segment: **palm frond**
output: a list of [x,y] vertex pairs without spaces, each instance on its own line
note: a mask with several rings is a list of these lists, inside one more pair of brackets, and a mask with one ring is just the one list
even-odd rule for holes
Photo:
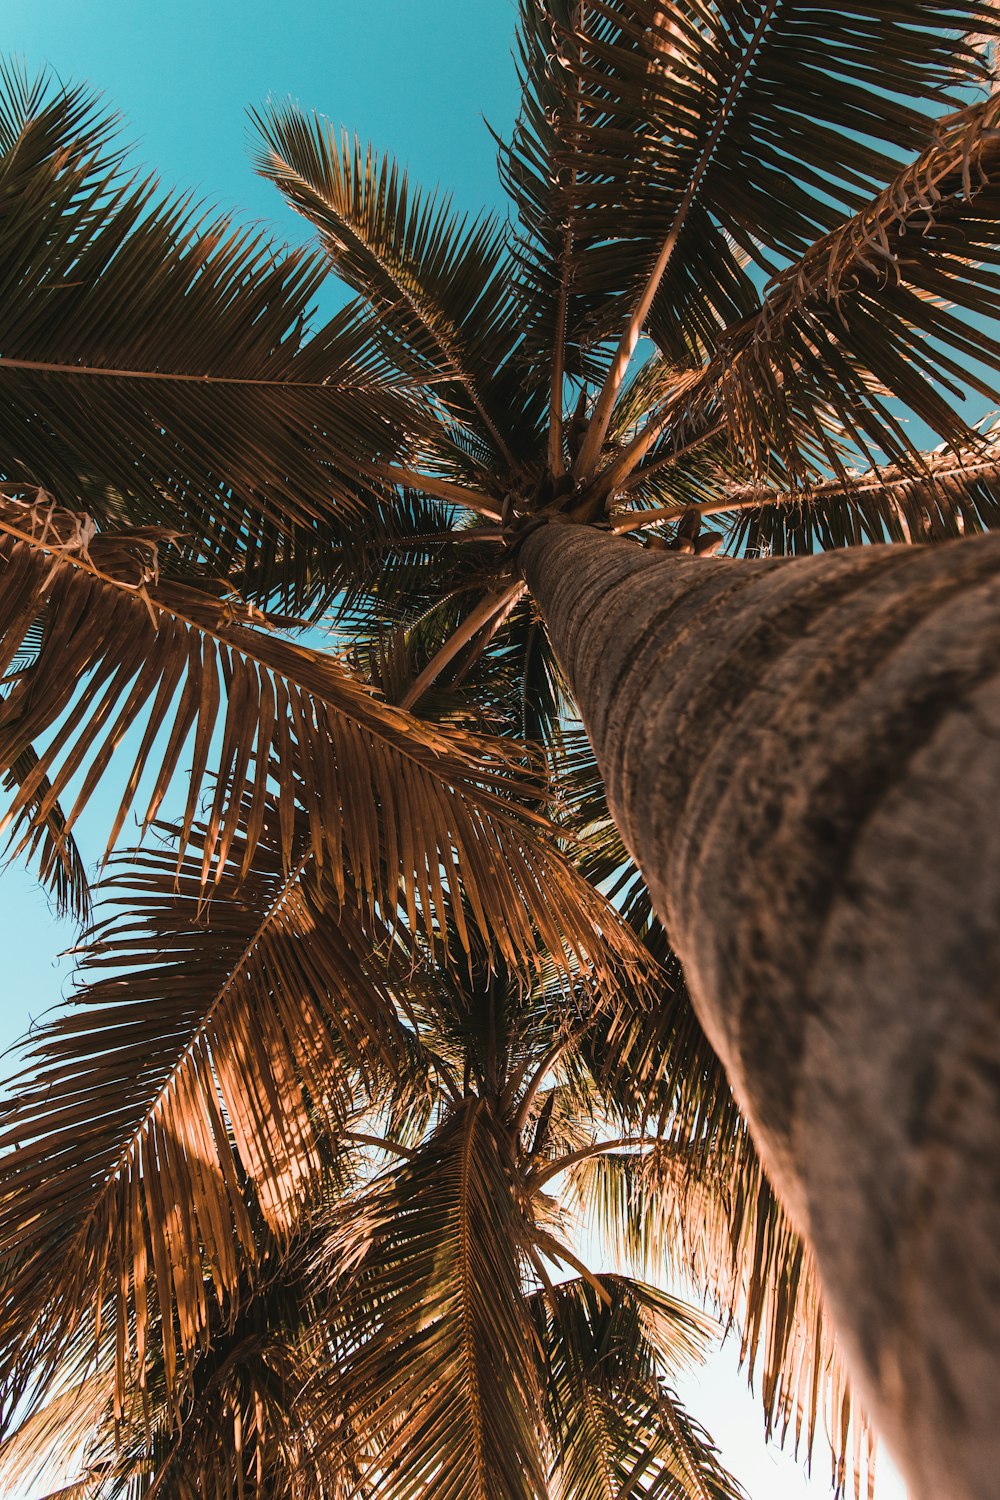
[[85,1470],[88,1448],[110,1403],[110,1383],[102,1373],[91,1375],[58,1391],[16,1427],[0,1444],[0,1485],[5,1493],[50,1490],[70,1473]]
[[759,486],[736,487],[716,498],[711,511],[728,515],[733,550],[748,555],[787,555],[874,542],[917,543],[941,540],[996,529],[1000,522],[1000,453],[997,430],[991,428],[974,448],[956,452],[943,448],[922,454],[914,465],[850,473],[810,488],[783,493]]
[[0,1244],[5,1294],[0,1325],[0,1379],[39,1398],[69,1345],[106,1328],[114,1344],[119,1400],[133,1359],[141,1382],[157,1317],[168,1388],[176,1392],[207,1333],[209,1300],[233,1295],[242,1258],[255,1256],[255,1219],[288,1233],[319,1171],[319,1125],[345,1117],[353,1096],[353,1073],[392,1056],[394,1008],[371,956],[381,934],[377,921],[344,900],[328,866],[318,867],[308,840],[300,836],[300,855],[290,874],[283,866],[279,811],[270,807],[248,868],[244,842],[235,841],[208,903],[203,890],[200,839],[178,862],[175,827],[163,847],[124,855],[101,889],[106,911],[82,950],[80,993],[33,1036],[0,1134]]
[[531,1299],[541,1348],[545,1351],[547,1409],[555,1446],[553,1476],[558,1493],[568,1500],[619,1500],[626,1495],[651,1500],[746,1500],[739,1485],[723,1468],[709,1436],[693,1422],[664,1384],[665,1373],[701,1355],[709,1326],[687,1306],[650,1287],[618,1275],[598,1278],[606,1299],[602,1301],[596,1287],[579,1278],[562,1283]]
[[[0,667],[15,655],[29,626],[44,609],[45,631],[37,658],[0,704],[0,765],[8,767],[47,730],[48,740],[9,808],[8,821],[33,804],[37,821],[77,775],[83,780],[66,818],[67,831],[105,774],[124,729],[144,719],[143,738],[109,837],[116,840],[153,750],[163,755],[145,820],[155,816],[189,739],[194,735],[184,827],[191,828],[211,762],[216,778],[204,848],[206,877],[214,861],[224,863],[250,797],[255,810],[246,826],[245,858],[251,860],[271,779],[272,756],[282,769],[276,783],[285,859],[290,860],[294,806],[304,798],[316,859],[329,861],[335,880],[346,863],[361,887],[394,905],[399,891],[412,929],[422,921],[429,933],[446,922],[445,886],[462,879],[475,923],[511,961],[536,951],[536,925],[553,951],[590,955],[600,968],[618,946],[623,957],[640,957],[617,916],[544,837],[545,820],[530,805],[545,789],[519,747],[429,725],[385,703],[337,661],[256,628],[253,614],[205,587],[155,578],[156,534],[91,535],[84,516],[7,500],[0,519],[6,568],[0,606]],[[37,801],[43,775],[50,779],[45,801]]]
[[0,475],[73,497],[108,523],[165,525],[194,537],[219,570],[241,567],[253,578],[257,597],[301,595],[308,588],[286,550],[289,537],[321,551],[336,505],[355,512],[371,486],[358,465],[397,451],[404,414],[411,430],[417,413],[404,407],[356,309],[348,309],[305,339],[311,304],[325,271],[321,259],[281,248],[183,200],[164,200],[153,180],[135,181],[126,174],[108,117],[83,89],[24,88],[9,71],[0,80],[0,106],[7,124],[0,152],[2,296],[0,319]]
[[683,1128],[647,1153],[606,1153],[583,1160],[572,1169],[572,1190],[585,1216],[623,1259],[651,1275],[671,1266],[674,1275],[691,1285],[739,1336],[741,1361],[751,1382],[758,1376],[766,1430],[813,1464],[817,1435],[829,1441],[832,1484],[836,1493],[866,1494],[874,1462],[874,1439],[867,1416],[849,1387],[842,1353],[823,1303],[815,1266],[770,1190],[745,1128],[737,1118],[708,1141],[690,1143]]
[[326,1273],[336,1279],[345,1322],[332,1365],[331,1413],[342,1413],[358,1434],[359,1461],[381,1477],[379,1493],[392,1500],[425,1496],[429,1484],[458,1500],[540,1500],[546,1493],[539,1455],[540,1404],[531,1335],[521,1294],[520,1259],[524,1231],[487,1103],[469,1097],[414,1160],[375,1184],[360,1210],[347,1217],[327,1252]]
[[[918,469],[912,442],[887,398],[894,397],[950,442],[968,448],[976,436],[940,389],[995,394],[984,372],[1000,369],[1000,346],[992,329],[1000,309],[1000,259],[996,247],[1000,208],[1000,99],[993,97],[940,123],[930,146],[858,214],[821,239],[773,282],[757,315],[729,334],[719,355],[670,402],[655,426],[671,430],[670,444],[722,424],[755,472],[763,473],[775,459],[795,478],[802,478],[802,447],[812,446],[832,413],[862,452],[882,449],[894,460]],[[826,461],[842,469],[838,454],[827,444]]]
[[[50,784],[44,776],[38,779],[34,797],[20,805],[12,823],[6,859],[11,862],[19,858],[36,863],[39,880],[54,900],[57,915],[70,918],[79,924],[87,923],[91,914],[91,894],[88,874],[76,842],[68,830],[65,816],[57,800],[52,797]],[[27,746],[14,759],[0,780],[2,791],[15,797],[28,779],[35,777],[39,758],[33,746]]]
[[[518,43],[523,105],[510,145],[501,150],[502,174],[523,226],[520,247],[528,324],[539,355],[559,359],[564,344],[566,374],[586,378],[603,376],[607,361],[595,361],[592,346],[613,333],[649,267],[651,234],[661,228],[668,203],[657,170],[692,107],[689,99],[665,126],[667,111],[656,103],[656,62],[661,37],[696,29],[706,7],[667,8],[659,4],[586,0],[521,0]],[[684,364],[714,348],[719,329],[746,315],[757,302],[753,289],[725,237],[698,212],[698,275],[684,277],[683,316],[660,320],[654,334],[665,356]]]
[[519,337],[511,312],[512,270],[505,228],[490,216],[464,220],[452,210],[449,199],[421,193],[393,160],[334,130],[319,117],[309,118],[291,103],[267,108],[252,117],[262,140],[256,157],[258,170],[281,189],[293,206],[316,227],[339,275],[373,305],[387,352],[407,370],[432,382],[438,398],[459,418],[475,427],[507,466],[517,468],[537,439],[538,407],[512,361]]

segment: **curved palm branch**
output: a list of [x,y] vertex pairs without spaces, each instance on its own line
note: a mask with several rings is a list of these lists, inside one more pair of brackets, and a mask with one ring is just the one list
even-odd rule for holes
[[537,1377],[520,1284],[520,1218],[483,1100],[466,1099],[421,1155],[377,1182],[325,1251],[329,1275],[342,1285],[330,1392],[331,1412],[342,1411],[357,1433],[358,1463],[380,1474],[380,1493],[393,1497],[422,1496],[431,1482],[460,1500],[539,1500],[546,1492],[539,1454]]
[[340,139],[327,123],[286,103],[253,115],[262,143],[256,157],[258,170],[281,189],[292,205],[315,226],[341,278],[372,304],[387,354],[407,370],[431,383],[437,396],[457,419],[475,427],[499,459],[513,470],[520,466],[537,435],[538,406],[515,361],[519,339],[512,313],[512,270],[505,228],[486,215],[469,223],[454,213],[448,200],[414,190],[396,163],[343,134]]
[[419,417],[393,388],[392,372],[351,308],[305,339],[311,304],[324,272],[320,257],[281,252],[269,239],[242,231],[182,200],[163,202],[153,181],[135,182],[125,172],[110,120],[83,89],[52,91],[7,69],[0,77],[3,301],[0,323],[0,475],[76,497],[107,523],[164,525],[193,535],[218,570],[243,569],[259,599],[278,589],[307,598],[311,579],[286,545],[293,537],[305,557],[329,544],[335,509],[351,514],[371,487],[362,469],[374,454],[391,457]]
[[7,563],[0,606],[0,664],[12,661],[32,623],[44,612],[45,628],[36,658],[0,704],[0,763],[9,767],[47,730],[48,741],[11,802],[8,820],[34,805],[36,820],[45,816],[89,757],[89,763],[66,821],[67,831],[104,775],[125,729],[143,719],[143,736],[108,842],[116,840],[151,756],[162,756],[145,820],[154,817],[191,735],[194,744],[183,830],[191,829],[211,762],[217,769],[204,856],[206,877],[213,863],[223,864],[251,799],[244,843],[246,868],[252,860],[275,761],[283,857],[289,862],[295,805],[304,798],[316,857],[330,862],[336,882],[345,861],[363,888],[393,903],[399,888],[412,926],[445,922],[444,887],[461,875],[475,921],[509,957],[534,951],[534,922],[540,923],[554,953],[564,945],[602,960],[593,940],[604,928],[626,956],[631,941],[613,913],[542,836],[544,819],[526,803],[545,790],[518,750],[496,741],[433,728],[386,704],[328,655],[276,638],[254,626],[254,616],[217,591],[156,576],[156,534],[89,534],[86,517],[37,505],[7,501],[0,512],[1,549]]
[[712,506],[708,513],[727,513],[734,549],[752,555],[786,555],[873,542],[917,543],[935,541],[995,529],[1000,522],[1000,459],[997,452],[997,432],[991,428],[974,449],[956,452],[944,448],[921,456],[919,470],[894,466],[863,472],[853,472],[803,491],[777,492],[762,486],[743,486]]

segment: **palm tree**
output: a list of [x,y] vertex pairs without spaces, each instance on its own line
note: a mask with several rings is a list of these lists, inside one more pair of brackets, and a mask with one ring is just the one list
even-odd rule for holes
[[[985,393],[996,362],[996,103],[977,40],[995,33],[988,6],[932,0],[808,6],[797,0],[522,0],[519,36],[524,110],[500,160],[519,223],[459,222],[445,202],[416,194],[396,168],[288,108],[261,115],[261,167],[315,223],[357,303],[308,340],[299,295],[318,265],[284,257],[268,282],[259,246],[242,254],[215,228],[200,236],[177,208],[162,221],[96,157],[77,96],[61,116],[26,91],[6,125],[12,299],[0,370],[10,402],[0,439],[19,514],[4,530],[37,564],[5,640],[14,652],[47,609],[50,688],[83,595],[51,611],[49,584],[90,570],[94,544],[71,519],[86,507],[118,561],[109,576],[137,620],[164,554],[185,589],[214,577],[256,609],[341,612],[377,623],[452,616],[450,634],[397,696],[406,709],[483,657],[513,656],[520,666],[522,727],[556,740],[565,684],[592,740],[610,803],[783,1200],[817,1258],[858,1379],[920,1494],[987,1495],[996,1469],[996,1110],[989,1104],[996,1030],[988,1002],[997,932],[990,835],[969,839],[996,775],[990,740],[992,538],[939,547],[882,546],[988,528],[995,513],[995,450],[948,401],[960,384]],[[324,735],[287,735],[283,698],[262,693],[256,630],[252,674],[240,678],[202,877],[233,847],[251,758],[259,810],[272,754],[290,754],[317,848],[341,788],[314,791]],[[181,676],[150,676],[134,701],[121,621],[80,648],[84,712],[146,705],[158,727]],[[25,776],[15,807],[41,826],[94,736],[78,716]],[[62,720],[68,685],[51,709],[36,676],[7,715],[6,762]],[[400,862],[391,830],[353,846],[337,833],[329,866],[360,853],[360,885]],[[414,912],[434,908],[440,851],[465,844],[435,818],[419,882],[404,874]],[[184,713],[204,712],[196,768],[203,777],[216,707],[209,676],[193,677]],[[909,407],[947,442],[943,452],[917,454],[896,402]],[[767,549],[769,558],[712,558],[722,536],[701,531],[703,513],[727,516],[734,552]],[[612,837],[596,862],[608,879],[634,879]],[[523,785],[512,765],[503,807],[520,828]],[[235,727],[258,714],[267,732],[245,752]],[[308,677],[299,704],[335,695],[328,677]],[[53,538],[39,487],[67,505]],[[289,859],[296,799],[287,792],[283,839]],[[195,603],[172,616],[188,632],[202,620]],[[216,612],[212,629],[225,664],[231,646]],[[417,824],[443,800],[422,789]],[[137,309],[110,329],[106,308]],[[586,947],[583,922],[561,924]]]
[[[279,1033],[312,1041],[299,1145],[321,1187],[294,1238],[281,1237],[277,1189],[245,1143],[260,1137],[233,1114],[230,1194],[213,1212],[244,1222],[211,1239],[209,1161],[187,1085],[158,1121],[159,1168],[145,1167],[147,1216],[157,1198],[175,1216],[166,1238],[204,1246],[189,1305],[167,1286],[176,1269],[156,1267],[149,1299],[110,1309],[95,1370],[92,1338],[67,1329],[58,1393],[19,1430],[4,1452],[4,1479],[43,1478],[50,1448],[80,1464],[79,1492],[92,1500],[119,1495],[419,1497],[431,1492],[478,1500],[617,1500],[626,1494],[668,1500],[742,1500],[743,1493],[668,1386],[669,1374],[702,1353],[709,1324],[702,1314],[629,1274],[592,1272],[573,1249],[571,1206],[595,1164],[644,1177],[643,1211],[652,1218],[677,1212],[693,1186],[722,1207],[723,1162],[700,1161],[673,1107],[651,1116],[635,1092],[621,1105],[603,1086],[602,1045],[622,1016],[622,997],[552,963],[540,947],[533,982],[474,942],[468,959],[449,965],[425,938],[417,949],[369,913],[349,965],[338,950],[349,940],[330,887],[315,879],[302,888],[317,920],[286,925],[244,964],[242,1007],[262,1030],[280,1108],[291,1114],[294,1091],[278,1073]],[[82,1042],[95,1014],[119,1033],[119,1048],[167,1029],[170,1008],[207,1009],[266,899],[256,886],[280,881],[276,816],[272,809],[249,879],[239,879],[239,848],[205,919],[201,916],[200,827],[176,884],[178,828],[164,828],[161,846],[121,856],[105,891],[105,917],[82,957],[85,978],[73,1019],[64,1015],[39,1041],[52,1068],[56,1038],[77,1085],[62,1092],[61,1109],[90,1078]],[[72,1266],[53,1253],[64,1203],[38,1226],[22,1228],[23,1274],[16,1291],[38,1316],[37,1346],[46,1347],[46,1309],[64,1306]],[[179,1389],[172,1369],[193,1344],[192,1317],[208,1327],[203,1351]],[[148,1345],[152,1356],[115,1388],[135,1345]],[[219,1023],[217,1066],[223,1085],[232,1068]],[[36,1108],[53,1108],[45,1076],[32,1087]],[[329,1007],[291,1008],[338,985]],[[242,1232],[255,1242],[252,1259],[231,1253]],[[247,989],[269,992],[273,1005],[248,1006]],[[203,1177],[195,1191],[176,1180],[181,1171]],[[231,1265],[221,1300],[216,1265]],[[191,964],[194,935],[205,957]],[[262,1141],[273,1148],[277,1121]],[[296,968],[311,965],[308,987]]]
[[[526,682],[559,669],[592,743],[613,814],[681,960],[697,1013],[720,1056],[785,1206],[815,1252],[859,1384],[919,1495],[986,1496],[1000,1465],[994,1404],[1000,1343],[996,971],[998,939],[994,833],[982,820],[997,802],[995,577],[1000,548],[990,536],[938,547],[904,545],[989,529],[996,515],[996,449],[952,405],[965,390],[993,397],[997,344],[998,122],[987,57],[996,26],[988,5],[864,0],[818,7],[793,0],[522,0],[517,45],[523,84],[522,114],[499,159],[517,221],[460,220],[443,200],[418,193],[395,164],[288,105],[260,112],[258,167],[316,227],[339,275],[368,305],[386,358],[423,389],[433,435],[415,433],[407,454],[374,466],[384,485],[353,556],[353,592],[380,601],[377,547],[395,548],[413,575],[413,613],[434,595],[462,603],[457,626],[403,702],[472,653],[523,645]],[[906,430],[907,409],[944,439],[945,448],[921,454]],[[735,557],[712,557],[724,534],[702,531],[702,515],[721,514]],[[438,502],[434,524],[414,529],[411,496]]]

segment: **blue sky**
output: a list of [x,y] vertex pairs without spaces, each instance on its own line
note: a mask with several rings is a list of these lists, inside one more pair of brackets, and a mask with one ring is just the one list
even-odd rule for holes
[[[483,118],[503,132],[513,119],[517,95],[511,43],[515,14],[512,0],[306,0],[278,6],[255,0],[174,0],[165,6],[146,0],[6,0],[4,51],[22,57],[31,73],[47,65],[64,81],[89,81],[124,118],[137,163],[156,170],[165,186],[181,188],[241,218],[270,221],[286,239],[302,238],[302,229],[272,188],[255,177],[248,159],[246,110],[270,97],[297,99],[406,161],[416,181],[450,189],[461,208],[502,207],[493,144]],[[817,1443],[817,1476],[809,1482],[789,1457],[763,1447],[761,1421],[728,1348],[684,1388],[685,1399],[721,1445],[724,1457],[756,1500],[815,1500],[830,1493]],[[55,923],[40,892],[25,873],[14,869],[0,876],[6,983],[0,992],[0,1046],[6,1046],[66,991],[71,964],[53,956],[72,941],[72,931]],[[879,1500],[900,1500],[904,1492],[894,1475],[885,1474]],[[83,826],[82,837],[88,858],[101,853]]]

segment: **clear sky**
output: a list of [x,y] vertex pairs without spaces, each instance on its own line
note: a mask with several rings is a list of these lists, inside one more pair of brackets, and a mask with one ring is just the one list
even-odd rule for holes
[[[269,220],[285,238],[301,238],[300,222],[284,209],[275,190],[255,177],[248,161],[246,110],[269,97],[291,97],[398,155],[419,182],[451,189],[461,208],[502,207],[493,144],[484,119],[501,132],[508,128],[516,107],[516,78],[511,52],[513,0],[289,0],[284,5],[243,0],[4,0],[4,50],[23,58],[32,72],[48,64],[63,81],[89,81],[124,116],[138,162],[156,170],[166,185],[182,188],[245,219]],[[755,1500],[819,1500],[830,1495],[820,1443],[812,1480],[786,1455],[763,1446],[761,1420],[728,1347],[685,1385],[682,1397],[720,1444],[724,1458]],[[66,991],[71,965],[54,957],[72,941],[72,931],[55,923],[31,878],[14,869],[0,876],[4,977],[0,992],[0,1046],[7,1046]],[[880,1478],[878,1500],[903,1500],[905,1490],[886,1464]],[[93,858],[101,851],[86,841],[85,852]]]

